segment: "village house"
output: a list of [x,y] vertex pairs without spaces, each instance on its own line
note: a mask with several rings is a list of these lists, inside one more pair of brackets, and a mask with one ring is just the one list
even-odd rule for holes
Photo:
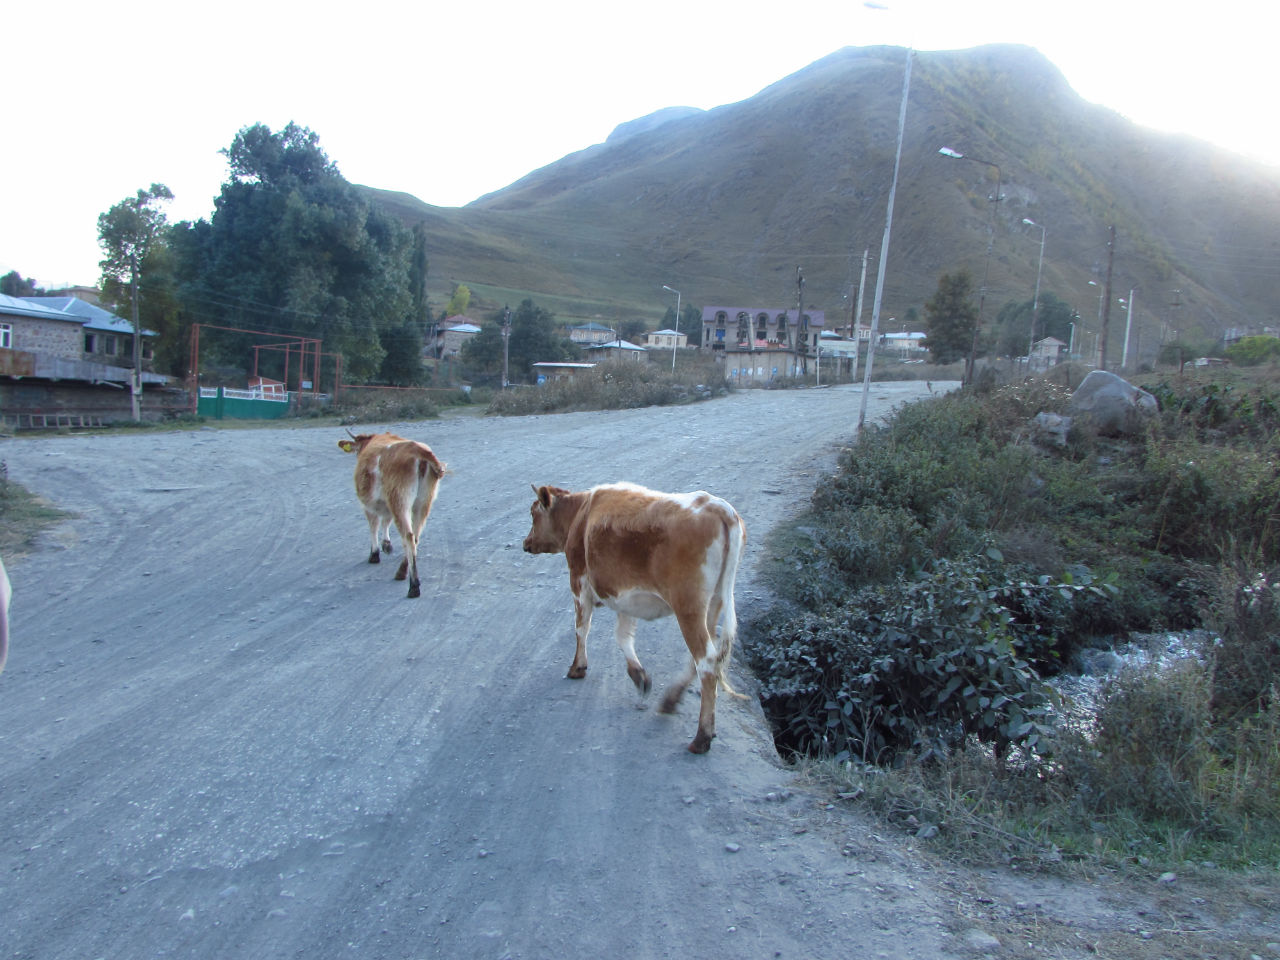
[[671,329],[663,329],[655,331],[645,332],[645,347],[654,348],[669,350],[687,347],[687,335]]
[[825,323],[825,312],[816,310],[800,312],[786,309],[709,306],[702,310],[702,346],[725,364],[726,376],[737,381],[768,381],[780,376],[798,376],[808,372],[811,360],[816,360],[820,335]]
[[595,368],[596,364],[587,362],[561,362],[542,361],[531,364],[538,384],[563,380],[571,380]]
[[604,343],[592,344],[585,347],[584,354],[588,359],[617,361],[648,362],[648,351],[643,347],[621,340],[614,340]]
[[481,328],[468,317],[461,315],[454,315],[441,322],[436,328],[434,342],[428,345],[431,355],[438,358],[447,357],[457,357],[462,349],[462,345],[480,332]]
[[585,324],[566,327],[566,334],[569,340],[580,345],[601,344],[617,339],[617,333],[614,329],[592,321]]
[[[55,425],[61,422],[100,422],[129,418],[133,357],[133,329],[129,322],[77,297],[14,297],[0,294],[0,417],[10,426]],[[153,372],[151,362],[155,332],[143,328],[141,381],[144,389],[143,408],[145,417],[155,420],[183,404],[183,400],[154,392],[170,383],[168,377]]]
[[1030,358],[1030,368],[1034,370],[1044,370],[1056,365],[1064,360],[1068,345],[1059,339],[1052,337],[1047,337],[1034,343]]

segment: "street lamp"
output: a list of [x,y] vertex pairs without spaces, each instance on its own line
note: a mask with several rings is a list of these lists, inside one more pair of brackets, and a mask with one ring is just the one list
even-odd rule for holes
[[1031,320],[1031,329],[1029,347],[1027,358],[1027,371],[1031,373],[1033,347],[1035,342],[1034,338],[1038,309],[1038,296],[1040,285],[1046,235],[1047,231],[1045,227],[1028,218],[1023,218],[1022,224],[1039,227],[1042,232],[1042,236],[1036,282],[1035,293],[1033,300],[1033,312]]
[[674,289],[664,284],[662,289],[669,292],[676,294],[677,298],[673,341],[672,366],[672,372],[675,372],[676,352],[678,341],[678,328],[679,324],[681,296],[680,291]]
[[1117,301],[1126,309],[1126,323],[1122,354],[1121,369],[1123,370],[1127,369],[1128,361],[1130,338],[1133,316],[1133,306],[1135,290],[1131,288],[1128,300],[1121,298]]
[[[976,361],[976,348],[982,323],[985,297],[988,282],[989,266],[995,233],[996,206],[992,206],[992,231],[985,257],[983,282],[980,291],[978,318],[973,333],[970,354],[967,365],[965,382],[972,383]],[[997,204],[1002,198],[1000,193],[1001,173],[999,165],[994,162],[969,156],[948,147],[943,147],[938,150],[940,155],[953,159],[967,160],[996,168],[997,182],[995,195],[989,200]]]

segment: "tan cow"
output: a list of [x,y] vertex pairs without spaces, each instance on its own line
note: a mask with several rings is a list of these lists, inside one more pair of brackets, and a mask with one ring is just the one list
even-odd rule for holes
[[420,537],[437,494],[439,481],[446,471],[445,466],[426,444],[409,440],[390,433],[355,435],[337,442],[339,449],[357,455],[354,477],[355,488],[368,522],[372,541],[368,563],[380,563],[379,547],[385,553],[391,553],[390,528],[393,521],[400,534],[405,554],[395,576],[396,581],[409,578],[408,598],[420,597],[417,555]]
[[675,615],[692,659],[683,677],[666,692],[659,709],[671,714],[696,674],[701,678],[701,703],[697,733],[687,748],[694,753],[706,753],[715,734],[715,704],[718,684],[736,696],[725,675],[736,634],[734,583],[745,540],[745,523],[729,503],[702,491],[682,494],[663,493],[620,482],[574,493],[554,486],[535,487],[536,498],[531,507],[532,527],[522,546],[527,553],[565,553],[576,614],[576,652],[567,677],[581,679],[587,672],[586,642],[595,606],[606,605],[617,612],[616,639],[626,658],[628,674],[641,694],[650,691],[650,679],[635,654],[634,637],[637,621]]

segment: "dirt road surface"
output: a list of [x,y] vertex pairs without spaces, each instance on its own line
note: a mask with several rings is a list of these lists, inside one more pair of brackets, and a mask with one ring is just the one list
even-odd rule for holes
[[[366,564],[368,539],[337,428],[199,429],[132,435],[2,439],[10,477],[78,516],[47,531],[33,553],[8,564],[14,588],[10,661],[0,680],[0,958],[701,958],[942,958],[975,954],[954,928],[959,905],[945,882],[857,817],[804,787],[778,759],[756,702],[720,697],[717,738],[708,756],[688,755],[699,703],[691,690],[675,717],[655,713],[658,695],[686,657],[674,620],[642,624],[636,646],[655,683],[655,696],[639,699],[612,639],[613,614],[596,616],[588,678],[571,682],[572,605],[563,557],[523,554],[532,482],[577,487],[624,479],[666,490],[706,489],[730,500],[745,517],[750,536],[737,591],[742,616],[765,596],[758,572],[766,530],[801,507],[856,425],[860,387],[745,393],[693,406],[507,419],[460,417],[413,424],[374,424],[429,443],[450,467],[421,547],[422,598],[410,601],[392,563]],[[869,419],[925,393],[924,383],[875,384]]]

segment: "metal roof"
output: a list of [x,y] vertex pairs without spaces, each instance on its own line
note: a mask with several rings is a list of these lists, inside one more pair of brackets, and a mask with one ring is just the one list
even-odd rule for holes
[[[83,323],[86,329],[128,335],[132,334],[132,323],[100,307],[73,296],[46,296],[17,298],[30,304],[46,307],[62,313],[67,314]],[[140,333],[144,336],[157,336],[156,331],[143,328]]]
[[35,303],[28,302],[28,298],[18,298],[0,293],[0,314],[66,321],[78,323],[82,321],[61,311]]

